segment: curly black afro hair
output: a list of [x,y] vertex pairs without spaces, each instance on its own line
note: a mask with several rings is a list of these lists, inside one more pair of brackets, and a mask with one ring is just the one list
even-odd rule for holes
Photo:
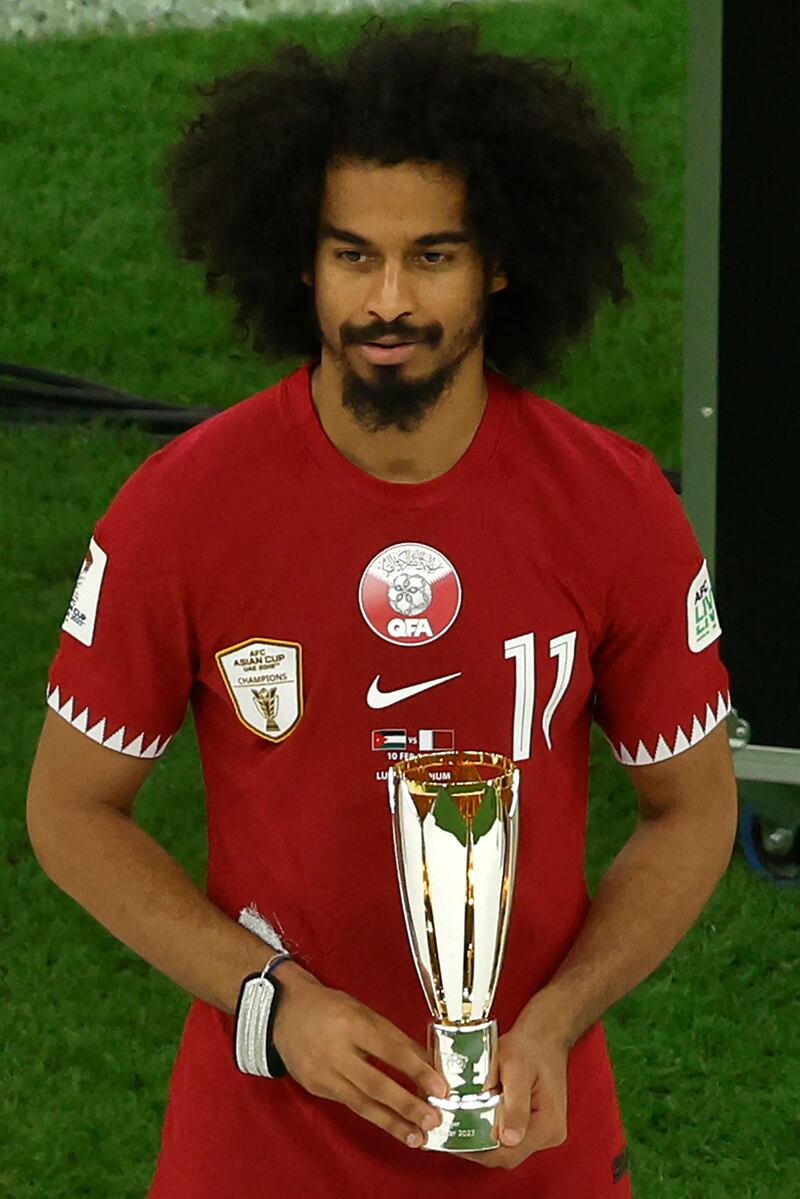
[[488,280],[497,261],[508,276],[508,287],[488,298],[484,349],[486,363],[521,387],[558,373],[570,341],[589,331],[605,294],[616,304],[633,297],[623,282],[622,250],[630,243],[648,262],[651,231],[637,202],[652,191],[637,176],[619,129],[604,127],[589,89],[575,78],[570,59],[526,58],[479,50],[480,28],[474,23],[451,24],[446,13],[404,30],[372,17],[341,60],[317,58],[302,44],[282,44],[268,61],[194,87],[212,103],[184,128],[181,140],[166,148],[157,176],[175,216],[179,257],[205,263],[205,291],[214,292],[226,276],[238,304],[234,323],[253,335],[253,348],[272,358],[315,358],[320,352],[311,291],[300,279],[301,270],[313,273],[326,166],[346,157],[385,166],[408,161],[441,164],[466,183],[465,221],[481,256]]

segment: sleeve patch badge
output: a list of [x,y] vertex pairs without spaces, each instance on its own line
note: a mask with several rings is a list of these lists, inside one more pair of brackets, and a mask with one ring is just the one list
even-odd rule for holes
[[687,628],[689,649],[694,653],[700,653],[721,636],[722,631],[715,602],[706,559],[704,559],[700,570],[690,585],[687,595]]
[[69,633],[85,646],[90,646],[93,640],[101,588],[108,558],[92,536],[86,556],[80,570],[63,624],[62,629]]
[[215,653],[215,658],[238,719],[254,733],[270,742],[280,742],[292,732],[303,714],[303,674],[301,645],[296,642],[249,639]]

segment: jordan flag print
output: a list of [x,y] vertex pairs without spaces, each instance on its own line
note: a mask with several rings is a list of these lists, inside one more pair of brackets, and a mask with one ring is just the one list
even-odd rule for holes
[[407,734],[405,729],[381,729],[372,731],[372,750],[403,750],[407,748]]

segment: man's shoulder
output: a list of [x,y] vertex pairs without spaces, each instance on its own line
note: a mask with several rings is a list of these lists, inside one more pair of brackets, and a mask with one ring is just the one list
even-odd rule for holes
[[269,386],[235,403],[180,434],[145,460],[144,464],[166,472],[172,470],[202,474],[210,469],[225,469],[250,454],[259,454],[284,433],[284,425],[280,418],[280,406],[285,378],[281,378]]
[[579,491],[585,483],[588,493],[594,493],[600,487],[604,493],[635,493],[645,482],[657,463],[652,451],[645,446],[604,425],[586,419],[562,404],[530,390],[515,388],[523,432],[521,448],[529,447],[532,470],[538,472],[545,469]]
[[183,488],[194,485],[204,487],[212,478],[216,481],[227,474],[246,469],[248,459],[260,459],[263,463],[281,440],[287,438],[289,433],[281,414],[281,405],[285,376],[271,385],[232,405],[179,434],[146,458],[129,479],[128,483],[135,481],[142,489],[148,485],[160,487],[173,482]]
[[181,433],[146,458],[127,479],[114,497],[107,514],[120,528],[149,529],[151,536],[161,527],[165,536],[173,537],[182,529],[190,530],[216,507],[224,507],[248,485],[270,476],[270,463],[284,460],[293,439],[280,410],[284,383],[282,379]]

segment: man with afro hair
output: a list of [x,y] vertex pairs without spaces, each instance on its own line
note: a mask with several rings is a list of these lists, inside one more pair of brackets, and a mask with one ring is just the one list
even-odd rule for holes
[[[203,262],[209,292],[225,281],[236,301],[236,320],[267,360],[302,359],[273,384],[175,439],[143,462],[95,526],[49,673],[46,717],[28,792],[28,829],[43,869],[113,933],[193,996],[175,1065],[150,1199],[377,1199],[474,1193],[542,1199],[620,1199],[631,1194],[624,1131],[601,1016],[657,967],[696,920],[728,864],[736,828],[736,787],[725,727],[731,696],[707,565],[676,494],[646,447],[570,413],[531,388],[557,373],[565,351],[590,330],[599,304],[627,300],[621,255],[628,246],[646,253],[649,229],[638,205],[645,194],[617,129],[606,127],[570,63],[481,50],[475,25],[430,18],[407,29],[370,22],[354,45],[329,59],[295,43],[198,91],[209,101],[166,154],[160,171],[184,259]],[[468,747],[507,754],[520,770],[520,828],[515,903],[492,1013],[500,1032],[491,1086],[502,1088],[497,1147],[487,1152],[416,1152],[440,1123],[448,1085],[426,1056],[427,1012],[402,921],[387,799],[388,766],[413,754]],[[136,792],[183,722],[191,705],[206,785],[209,853],[205,894],[131,816]],[[590,900],[583,875],[591,721],[597,721],[641,800],[638,824]]]

